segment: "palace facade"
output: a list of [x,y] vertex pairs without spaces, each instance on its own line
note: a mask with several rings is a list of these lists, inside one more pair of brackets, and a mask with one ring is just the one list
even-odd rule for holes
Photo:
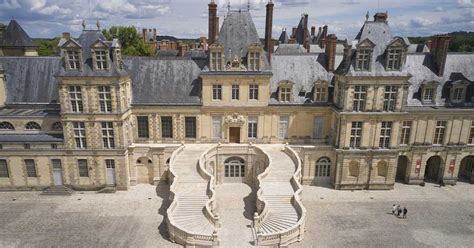
[[[78,190],[98,190],[110,186],[123,191],[139,183],[155,184],[168,179],[170,156],[182,144],[287,144],[298,153],[301,164],[302,184],[328,186],[338,189],[393,189],[396,181],[409,184],[421,184],[424,180],[455,185],[459,179],[474,183],[474,53],[448,53],[450,36],[434,36],[429,44],[411,44],[409,40],[392,34],[387,13],[376,13],[373,20],[367,19],[354,40],[340,41],[335,34],[327,34],[327,26],[316,34],[315,28],[308,28],[308,15],[304,16],[290,37],[284,32],[276,45],[272,41],[273,4],[267,4],[266,32],[263,44],[248,10],[229,10],[220,28],[215,4],[209,4],[209,25],[208,50],[189,50],[184,57],[122,57],[119,40],[106,40],[99,30],[85,28],[77,40],[65,32],[58,46],[60,57],[28,57],[33,46],[28,36],[14,20],[6,29],[3,25],[0,37],[0,190],[42,190],[59,184]],[[224,173],[216,178],[217,183],[243,181],[246,176],[239,173]],[[11,35],[26,43],[9,44]]]

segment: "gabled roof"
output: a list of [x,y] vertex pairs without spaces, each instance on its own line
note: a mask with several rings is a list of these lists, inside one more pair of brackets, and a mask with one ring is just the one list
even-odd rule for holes
[[32,40],[19,24],[16,20],[11,20],[5,31],[5,33],[1,36],[0,37],[0,47],[37,47],[36,43]]
[[[304,21],[304,17],[302,17],[297,27],[295,35],[296,42],[299,44],[304,44],[305,34],[304,36],[305,32]],[[309,34],[308,30],[306,30],[307,32],[307,34]],[[306,38],[309,39],[309,36]]]
[[280,44],[287,44],[289,43],[289,39],[286,29],[283,29],[283,30],[279,38],[279,40],[278,38]]

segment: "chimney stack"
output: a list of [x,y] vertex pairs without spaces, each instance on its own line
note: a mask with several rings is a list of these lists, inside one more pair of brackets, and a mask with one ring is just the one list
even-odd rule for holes
[[430,52],[432,54],[434,61],[435,66],[437,73],[438,76],[443,76],[446,62],[447,54],[449,49],[449,45],[451,38],[450,36],[440,35],[432,37]]
[[327,60],[327,68],[326,68],[328,72],[334,72],[335,68],[335,60],[336,52],[337,38],[335,34],[330,34],[326,39],[326,44],[325,49]]
[[298,28],[294,27],[292,29],[292,34],[290,38],[295,38],[296,37],[296,33],[297,29]]
[[322,33],[321,34],[319,46],[322,48],[325,48],[327,35],[328,30],[328,26],[326,25],[324,25],[322,29]]
[[304,48],[306,48],[309,53],[310,50],[309,42],[308,27],[308,14],[304,14],[304,27],[303,44]]
[[180,42],[178,46],[178,56],[180,57],[184,57],[186,55],[187,49],[188,47],[186,46],[188,45]]
[[311,28],[311,36],[313,36],[313,38],[316,34],[315,35],[316,29],[315,25],[314,27],[313,25]]
[[208,36],[209,44],[211,44],[215,43],[217,34],[216,31],[216,26],[219,24],[216,24],[217,14],[217,4],[213,1],[215,0],[211,0],[211,1],[208,6],[209,10],[209,24],[208,29],[209,34]]
[[62,38],[69,39],[70,39],[70,33],[68,32],[63,32],[62,34]]
[[266,6],[266,17],[265,36],[265,45],[264,49],[268,52],[268,56],[271,64],[271,53],[273,52],[272,37],[273,17],[273,11],[274,5],[272,1],[273,0],[269,0]]
[[385,13],[376,13],[374,16],[374,22],[387,22],[388,17],[388,13],[387,12]]

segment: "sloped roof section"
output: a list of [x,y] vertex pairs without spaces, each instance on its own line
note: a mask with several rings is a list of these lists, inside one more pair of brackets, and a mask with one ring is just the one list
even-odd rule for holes
[[199,77],[201,71],[199,67],[193,60],[180,58],[171,59],[167,59],[140,57],[132,57],[124,59],[125,66],[130,73],[133,91],[133,103],[140,105],[201,105],[200,94],[201,83]]
[[60,69],[61,60],[60,57],[0,57],[0,64],[3,68],[6,76],[6,98],[7,103],[50,103],[54,101],[58,101],[58,97],[57,82],[54,76]]
[[0,47],[37,47],[36,43],[32,40],[19,24],[16,20],[11,20],[5,31],[5,33],[1,36],[0,37]]
[[284,29],[281,34],[279,38],[279,40],[278,38],[280,44],[288,44],[289,42],[289,37],[287,33],[286,29]]

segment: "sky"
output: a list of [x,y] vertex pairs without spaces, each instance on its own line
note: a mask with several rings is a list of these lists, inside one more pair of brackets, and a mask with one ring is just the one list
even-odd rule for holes
[[[138,28],[156,28],[159,35],[170,35],[180,38],[197,38],[201,36],[207,36],[208,16],[207,5],[211,0],[27,0],[0,0],[0,22],[7,24],[13,18],[19,22],[32,38],[48,38],[60,36],[62,32],[69,32],[74,36],[78,36],[82,30],[81,21],[85,20],[88,28],[95,28],[98,19],[102,29],[115,25],[133,25]],[[283,28],[290,30],[299,23],[302,14],[306,12],[309,16],[309,25],[318,27],[328,25],[329,33],[334,33],[341,39],[353,39],[365,21],[367,11],[371,20],[376,12],[388,12],[389,16],[388,20],[394,34],[398,36],[423,36],[446,33],[456,31],[474,31],[474,0],[273,0],[275,5],[274,16],[273,37],[278,38]],[[230,0],[231,9],[247,9],[249,4],[253,18],[260,36],[264,38],[265,20],[265,5],[269,0]],[[228,8],[229,0],[215,0],[219,7],[218,14],[222,23]]]

